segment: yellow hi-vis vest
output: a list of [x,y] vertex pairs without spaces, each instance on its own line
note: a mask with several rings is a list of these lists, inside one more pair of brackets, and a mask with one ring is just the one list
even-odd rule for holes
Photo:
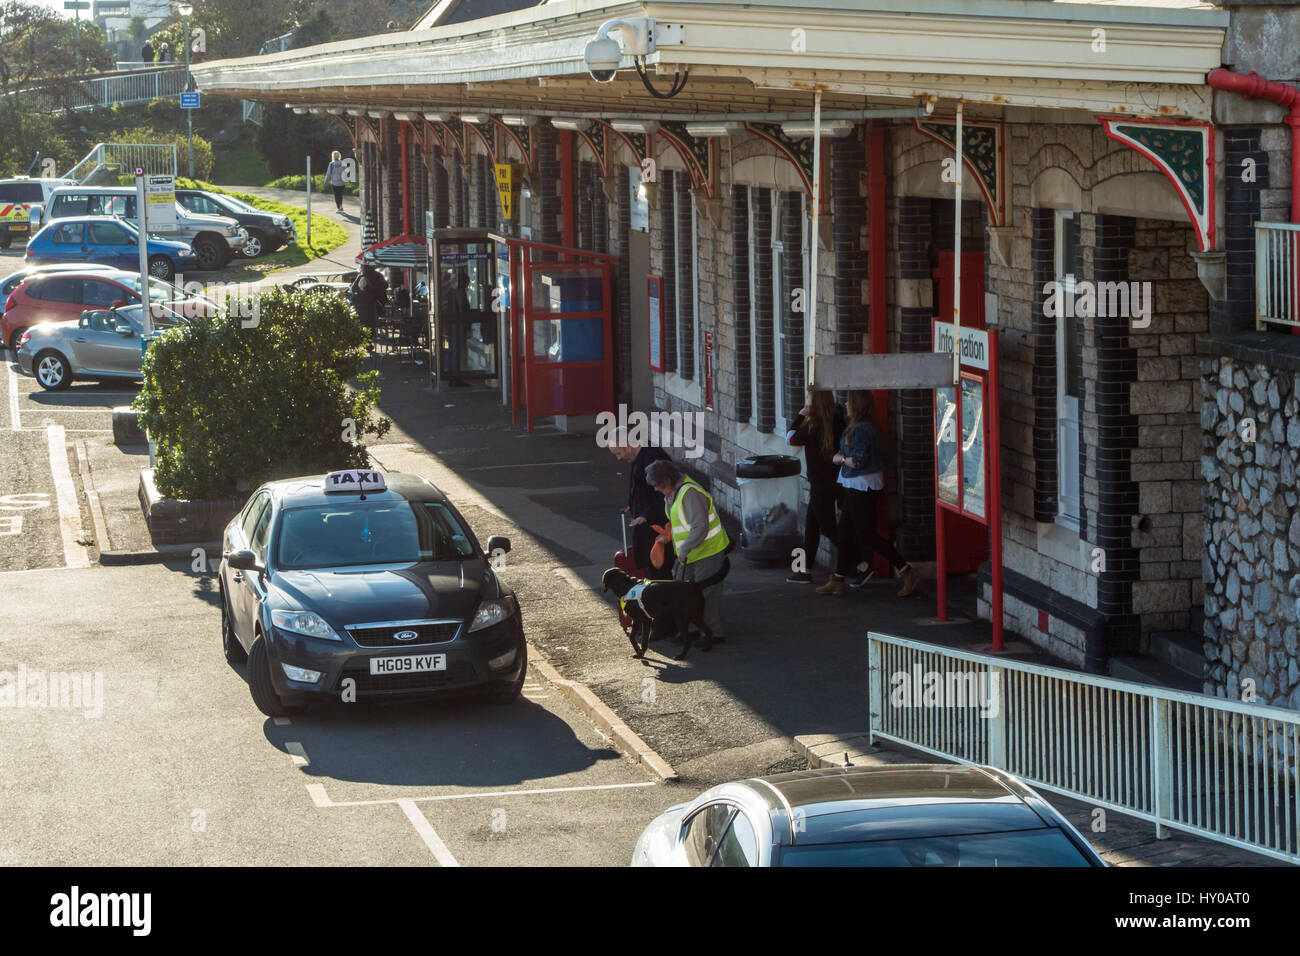
[[[723,552],[729,544],[729,539],[721,523],[711,496],[694,480],[687,478],[679,490],[669,510],[669,517],[672,528],[673,545],[680,560],[688,564],[704,559]],[[688,489],[692,489],[705,497],[708,502],[708,529],[705,539],[689,554],[683,554],[682,546],[690,532],[682,512],[681,501]]]

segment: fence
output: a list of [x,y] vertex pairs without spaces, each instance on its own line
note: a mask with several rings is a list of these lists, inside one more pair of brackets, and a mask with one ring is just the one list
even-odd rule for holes
[[176,98],[186,87],[187,73],[183,63],[145,71],[135,70],[97,76],[86,76],[77,81],[24,90],[21,94],[28,109],[37,112],[48,112],[60,110],[80,110],[146,103],[162,98]]
[[1300,224],[1273,222],[1256,222],[1256,297],[1257,329],[1263,329],[1266,323],[1300,326]]
[[131,175],[137,166],[142,167],[147,175],[177,175],[177,147],[173,144],[149,144],[99,143],[81,161],[63,176],[86,184],[102,171],[115,169],[121,174]]
[[1159,837],[1170,827],[1300,864],[1296,822],[1300,816],[1297,758],[1300,747],[1300,712],[1209,697],[929,645],[872,632],[869,636],[871,735],[957,761],[999,767],[1042,788],[1155,822]]

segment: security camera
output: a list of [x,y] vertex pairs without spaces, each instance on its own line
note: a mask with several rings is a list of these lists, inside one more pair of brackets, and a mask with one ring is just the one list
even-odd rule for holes
[[[593,39],[588,42],[584,50],[584,61],[590,75],[598,82],[611,82],[615,76],[623,55],[642,57],[654,52],[654,20],[650,18],[640,18],[633,20],[610,20],[601,25]],[[614,30],[618,30],[623,38],[622,44],[608,35]]]
[[612,82],[622,59],[621,47],[617,40],[607,37],[594,39],[587,44],[584,51],[584,60],[591,77],[601,83]]

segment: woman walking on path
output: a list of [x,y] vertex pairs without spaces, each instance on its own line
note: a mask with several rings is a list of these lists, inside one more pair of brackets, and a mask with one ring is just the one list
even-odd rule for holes
[[336,212],[343,213],[342,202],[344,192],[346,165],[342,160],[340,151],[336,150],[331,153],[331,161],[327,166],[324,176],[325,180],[332,187],[336,204]]
[[[877,503],[884,489],[884,457],[878,441],[878,433],[874,424],[871,392],[858,390],[848,393],[848,422],[834,462],[841,465],[838,483],[846,489],[839,525],[839,551],[836,571],[817,593],[840,596],[845,593],[845,577],[852,571],[855,556],[866,560],[872,550],[886,557],[899,574],[903,584],[897,595],[904,597],[914,592],[920,577],[889,540],[881,537],[876,530]],[[861,554],[855,553],[855,545],[862,548]]]
[[822,535],[834,544],[837,540],[836,506],[841,493],[836,481],[839,469],[832,460],[847,424],[843,408],[835,402],[833,392],[808,390],[809,403],[799,412],[787,437],[790,445],[804,448],[810,493],[805,525],[804,546],[805,570],[793,570],[786,580],[793,583],[812,583],[811,568],[815,565]]

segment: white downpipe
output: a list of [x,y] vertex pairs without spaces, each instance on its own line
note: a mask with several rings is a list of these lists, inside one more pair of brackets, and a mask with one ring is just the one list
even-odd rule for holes
[[955,149],[956,160],[955,173],[954,250],[953,299],[953,312],[952,319],[954,326],[953,353],[953,379],[954,387],[960,387],[960,346],[961,328],[960,317],[962,244],[962,205],[963,155],[963,102],[958,100],[956,106]]
[[809,273],[809,284],[811,288],[805,291],[805,348],[806,382],[811,383],[812,379],[811,359],[815,352],[815,336],[818,286],[819,212],[821,201],[821,91],[817,89],[814,93],[813,133],[813,153],[812,206],[809,245],[810,250]]

